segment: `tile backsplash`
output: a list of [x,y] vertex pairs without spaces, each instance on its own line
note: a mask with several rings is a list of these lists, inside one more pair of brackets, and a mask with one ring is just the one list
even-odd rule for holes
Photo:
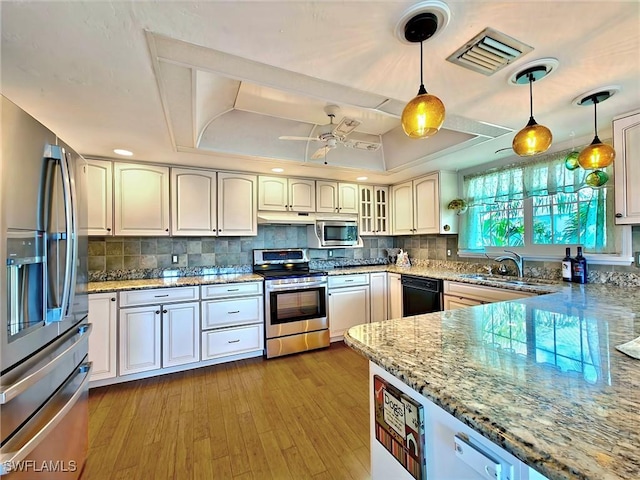
[[[306,226],[292,226],[258,225],[258,236],[236,237],[89,237],[89,271],[102,271],[148,269],[180,267],[253,265],[252,250],[266,248],[304,248],[308,247]],[[386,249],[394,246],[394,237],[363,237],[364,248],[348,249],[312,249],[310,253],[311,259],[332,260],[337,264],[352,260],[379,259],[382,263],[387,256]],[[178,264],[172,264],[172,255],[178,255]]]
[[[90,272],[107,272],[127,270],[158,269],[177,267],[209,267],[252,266],[252,249],[308,247],[306,226],[258,225],[258,236],[239,237],[90,237],[88,263]],[[457,258],[457,235],[416,235],[412,236],[363,237],[364,248],[348,249],[310,249],[311,259],[319,261],[321,265],[334,266],[349,265],[361,263],[384,263],[387,258],[386,248],[401,248],[408,252],[412,261],[451,261],[491,263],[487,260]],[[525,261],[525,275],[543,278],[560,278],[560,262],[539,262]],[[626,274],[638,276],[640,269],[635,266],[590,265],[590,271],[600,276]],[[640,226],[633,227],[632,248],[634,252],[640,251]],[[172,255],[178,255],[178,264],[171,264]]]

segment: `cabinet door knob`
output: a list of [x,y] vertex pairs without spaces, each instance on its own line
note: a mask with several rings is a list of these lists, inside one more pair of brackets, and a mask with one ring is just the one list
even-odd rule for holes
[[113,302],[117,301],[116,300],[115,296],[114,298],[113,296],[110,300]]
[[110,232],[111,230],[111,228],[105,228],[107,229],[105,230]]
[[624,216],[620,213],[616,213],[615,216],[617,218],[621,218]]
[[165,309],[161,311],[164,313],[167,313],[167,310]]
[[169,229],[165,229],[165,232],[169,232]]
[[155,312],[156,315],[160,314],[160,312],[161,311],[157,310]]

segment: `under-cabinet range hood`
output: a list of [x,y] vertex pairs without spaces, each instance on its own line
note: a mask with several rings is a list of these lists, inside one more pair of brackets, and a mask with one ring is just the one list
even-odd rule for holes
[[258,224],[279,224],[304,225],[315,224],[316,220],[316,213],[288,212],[258,211],[258,212],[257,220]]

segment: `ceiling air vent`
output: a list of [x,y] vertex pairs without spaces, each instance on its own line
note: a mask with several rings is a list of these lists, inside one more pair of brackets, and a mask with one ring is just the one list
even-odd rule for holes
[[509,36],[490,28],[486,28],[447,58],[447,60],[453,63],[488,76],[495,73],[524,55],[532,51],[533,48]]

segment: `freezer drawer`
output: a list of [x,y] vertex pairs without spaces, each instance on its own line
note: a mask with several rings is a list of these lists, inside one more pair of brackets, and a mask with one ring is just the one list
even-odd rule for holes
[[88,385],[91,367],[86,356],[65,382],[31,419],[20,428],[0,450],[0,475],[9,480],[31,479],[40,475],[49,480],[71,480],[79,478],[88,451]]
[[36,355],[3,375],[0,379],[0,407],[2,411],[0,422],[1,439],[3,444],[13,435],[17,428],[42,406],[53,393],[60,388],[67,378],[82,361],[88,351],[88,340],[92,325],[80,324]]

